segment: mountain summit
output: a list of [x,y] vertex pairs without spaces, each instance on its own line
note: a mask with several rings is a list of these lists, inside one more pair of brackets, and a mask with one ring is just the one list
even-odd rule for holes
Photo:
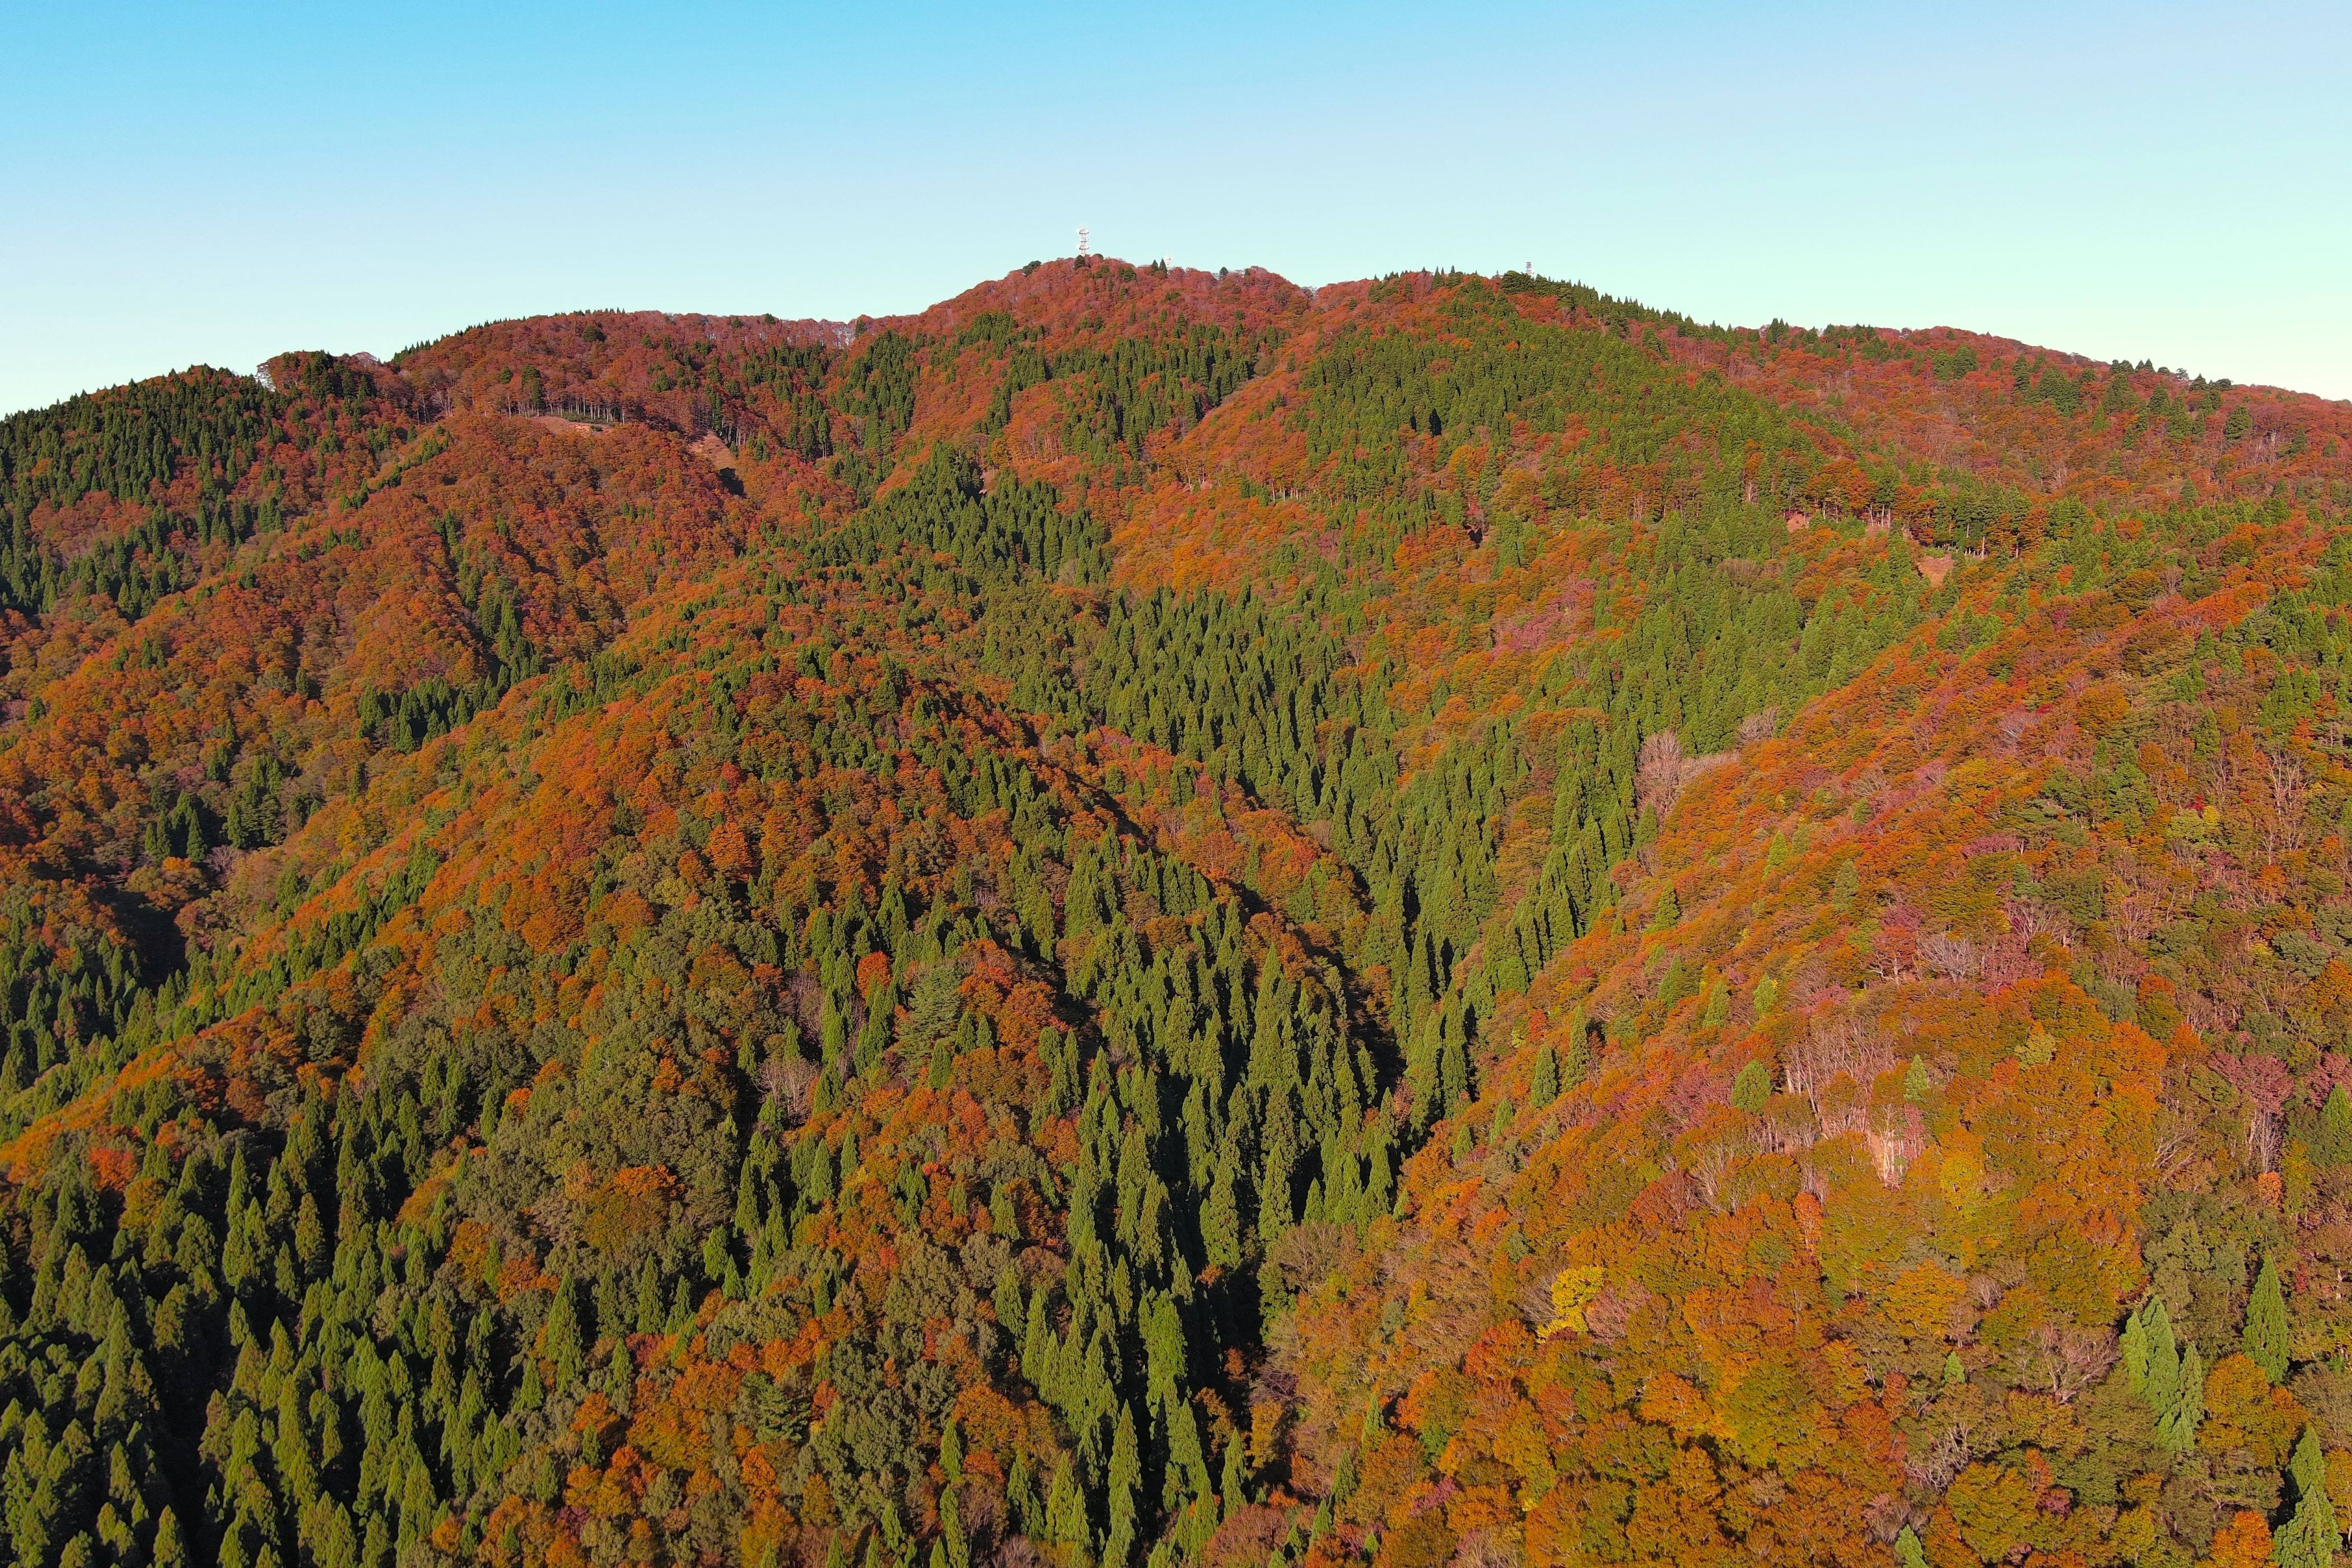
[[807,1568],[1056,1565],[2327,1563],[2352,1513],[2352,406],[1954,331],[1721,329],[1540,277],[1414,273],[1307,291],[1276,277],[1084,258],[1031,265],[918,315],[845,323],[596,311],[491,324],[377,360],[288,353],[251,377],[197,368],[0,422],[0,1538],[40,1568],[677,1563]]

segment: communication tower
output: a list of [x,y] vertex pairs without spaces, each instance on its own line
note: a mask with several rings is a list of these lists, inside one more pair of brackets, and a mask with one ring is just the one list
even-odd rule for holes
[[1082,258],[1091,255],[1090,243],[1090,235],[1087,226],[1081,225],[1076,227],[1077,248],[1076,253]]

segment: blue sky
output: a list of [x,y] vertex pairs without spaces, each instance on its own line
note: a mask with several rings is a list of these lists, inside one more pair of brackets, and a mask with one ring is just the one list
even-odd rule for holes
[[1034,258],[1068,253],[1081,221],[1110,253],[1208,267],[1261,264],[1310,284],[1435,263],[1490,271],[1523,264],[1716,321],[1962,325],[2057,347],[2352,396],[2352,7],[2337,3],[2210,5],[1497,5],[648,6],[53,6],[8,0],[0,48],[0,411],[199,362],[242,369],[289,347],[386,353],[489,318],[597,306],[843,317],[916,309]]

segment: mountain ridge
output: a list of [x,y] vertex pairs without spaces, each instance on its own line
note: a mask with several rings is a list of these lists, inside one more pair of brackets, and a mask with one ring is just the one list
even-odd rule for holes
[[2352,651],[2352,408],[1953,334],[1716,329],[1546,279],[1420,273],[1325,288],[1098,260],[1024,268],[920,313],[852,325],[595,311],[478,327],[382,361],[281,354],[268,383],[192,371],[0,422],[0,1527],[27,1562],[1316,1563],[2324,1561],[2352,1506],[2352,1307],[2340,1262],[2352,1199],[2347,654]]

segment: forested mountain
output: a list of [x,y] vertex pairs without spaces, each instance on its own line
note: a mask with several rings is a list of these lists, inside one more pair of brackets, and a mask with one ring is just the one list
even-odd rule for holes
[[2328,1563],[2352,1499],[2352,406],[1948,331],[1721,329],[1540,278],[1417,274],[1329,288],[1085,258],[1031,266],[918,316],[846,324],[596,312],[488,325],[377,361],[289,353],[251,377],[194,370],[0,421],[0,1535],[40,1568],[677,1563],[850,1568],[1062,1564]]

